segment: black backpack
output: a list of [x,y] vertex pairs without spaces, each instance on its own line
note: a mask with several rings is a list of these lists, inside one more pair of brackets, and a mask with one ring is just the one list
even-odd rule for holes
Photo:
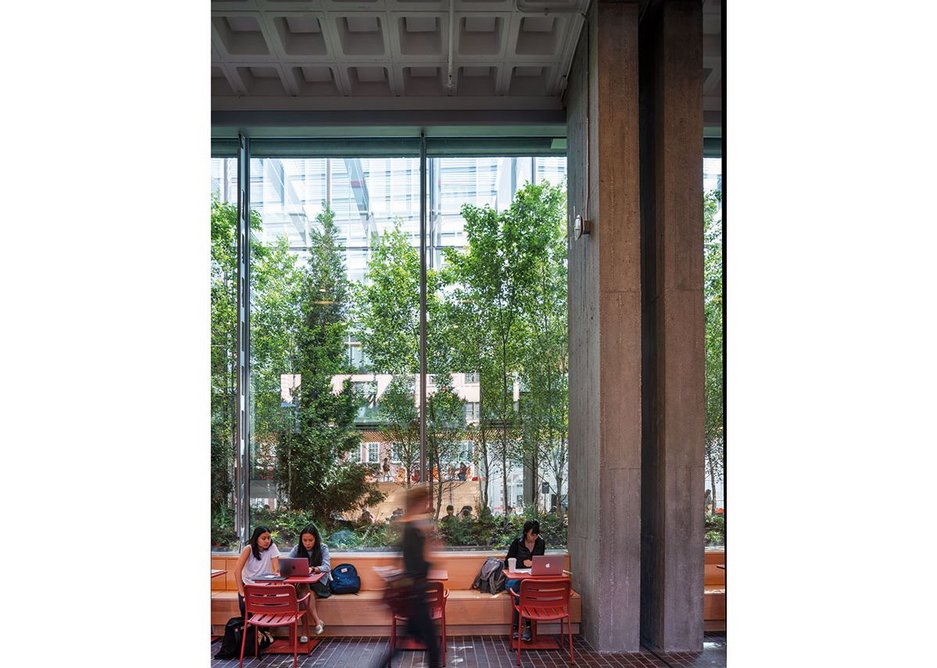
[[356,594],[360,591],[361,585],[361,581],[353,564],[347,563],[342,563],[332,569],[331,574],[330,588],[333,594]]
[[506,578],[503,572],[503,561],[490,557],[485,560],[478,575],[473,583],[472,587],[482,592],[494,594],[504,590],[505,586]]
[[[226,659],[239,658],[240,654],[244,624],[241,616],[229,619],[225,626],[224,636],[219,650],[214,659]],[[244,651],[244,656],[253,656],[256,627],[250,626],[247,633]],[[261,629],[260,644],[261,651],[271,645],[273,641],[272,635]]]

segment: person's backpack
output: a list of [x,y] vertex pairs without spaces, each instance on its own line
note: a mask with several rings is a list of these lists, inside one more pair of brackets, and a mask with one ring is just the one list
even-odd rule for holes
[[494,594],[504,590],[505,586],[506,578],[503,571],[503,561],[490,557],[485,560],[478,575],[473,583],[472,588],[477,589],[481,592]]
[[[239,658],[241,648],[244,622],[241,616],[230,618],[225,626],[225,630],[220,649],[213,658],[220,659],[226,659]],[[244,656],[253,656],[256,627],[250,626],[248,630],[244,650]],[[261,630],[260,643],[261,651],[272,644],[273,638],[268,632]]]
[[331,571],[331,580],[329,585],[333,594],[356,594],[360,591],[361,585],[361,581],[353,564],[347,563],[342,563],[334,567]]

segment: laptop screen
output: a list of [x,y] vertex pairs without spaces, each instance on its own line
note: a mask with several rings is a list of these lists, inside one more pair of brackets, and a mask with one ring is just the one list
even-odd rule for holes
[[559,576],[563,575],[563,561],[562,557],[539,555],[535,555],[532,559],[531,575],[554,575]]
[[309,574],[308,560],[305,558],[281,558],[279,561],[279,567],[281,575],[288,577],[305,576]]

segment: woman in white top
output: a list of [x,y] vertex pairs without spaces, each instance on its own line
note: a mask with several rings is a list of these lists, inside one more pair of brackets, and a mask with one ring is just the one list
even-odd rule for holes
[[243,550],[237,562],[235,569],[235,575],[238,588],[238,599],[241,616],[245,618],[244,593],[244,584],[253,584],[256,577],[265,574],[279,572],[279,552],[277,546],[273,543],[270,532],[266,527],[258,526],[253,531],[250,543]]

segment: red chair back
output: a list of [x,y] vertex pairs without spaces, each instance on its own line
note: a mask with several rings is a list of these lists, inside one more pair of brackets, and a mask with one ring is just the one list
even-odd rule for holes
[[427,584],[427,599],[428,607],[431,617],[437,617],[445,615],[446,594],[443,582],[437,581],[429,581]]
[[290,584],[258,585],[249,585],[245,584],[245,612],[248,616],[252,614],[271,615],[296,614],[298,610],[295,588]]
[[548,608],[552,609],[568,607],[571,591],[571,584],[569,577],[534,577],[522,580],[520,584],[520,598],[519,605],[529,609]]

